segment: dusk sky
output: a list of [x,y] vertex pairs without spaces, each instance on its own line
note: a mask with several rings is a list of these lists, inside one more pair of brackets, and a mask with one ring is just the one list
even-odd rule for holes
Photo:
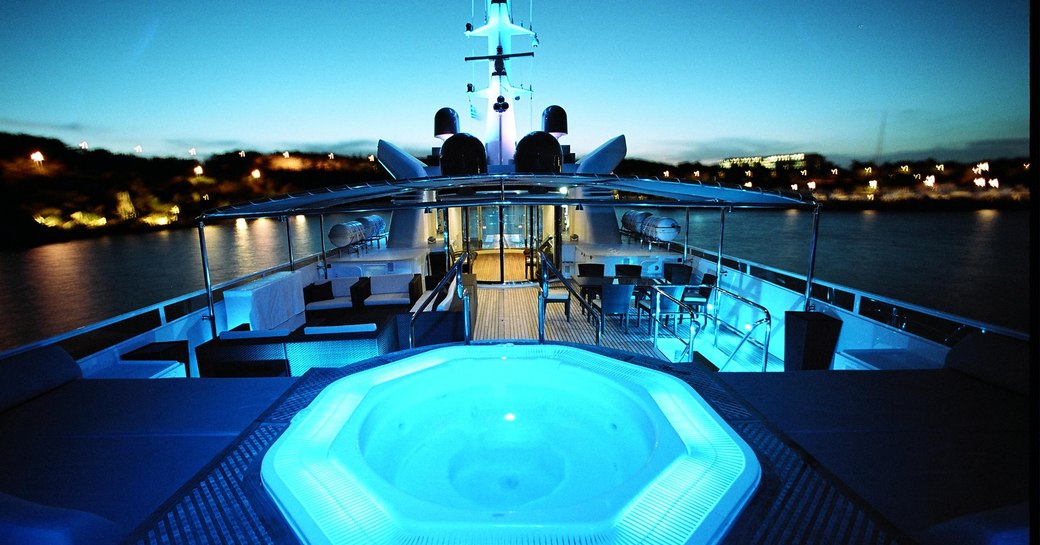
[[[556,103],[568,111],[570,134],[561,139],[580,157],[616,134],[626,134],[630,157],[658,160],[715,162],[722,157],[816,151],[841,164],[853,159],[873,160],[881,143],[881,159],[979,160],[1029,155],[1029,0],[998,0],[989,4],[963,0],[874,0],[867,2],[800,0],[783,2],[678,0],[653,2],[534,1],[513,3],[513,21],[532,25],[540,40],[534,59],[513,61],[512,82],[533,85],[534,99],[517,104],[518,135],[539,128],[541,110]],[[483,0],[375,2],[15,2],[0,9],[0,131],[58,137],[73,147],[86,140],[90,147],[130,154],[140,144],[144,155],[188,156],[191,147],[201,156],[244,149],[266,152],[294,150],[368,155],[380,137],[421,155],[440,142],[432,137],[432,114],[444,105],[459,111],[464,131],[483,137],[483,125],[469,117],[466,83],[486,84],[486,64],[464,63],[464,56],[485,54],[485,39],[464,37],[464,24],[483,24]]]

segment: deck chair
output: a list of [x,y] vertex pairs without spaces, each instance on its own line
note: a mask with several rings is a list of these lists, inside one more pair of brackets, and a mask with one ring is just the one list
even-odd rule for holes
[[[577,263],[578,276],[595,277],[604,277],[605,268],[604,264],[600,263]],[[587,288],[581,288],[580,295],[586,301],[590,300],[589,291]],[[585,307],[582,305],[582,313],[585,314]]]
[[[717,276],[710,273],[705,273],[702,278],[699,285],[693,285],[687,286],[683,294],[682,301],[696,310],[703,312],[717,281]],[[679,320],[681,324],[682,315],[680,315]]]
[[624,264],[619,264],[615,266],[615,276],[620,277],[640,277],[642,273],[642,265]]
[[604,277],[604,264],[600,263],[580,263],[577,265],[578,271],[578,276],[599,277]]
[[544,300],[544,304],[555,303],[563,303],[565,306],[565,315],[568,322],[570,321],[571,307],[570,292],[564,287],[555,288],[550,286],[545,282],[542,274],[538,271],[539,291],[539,297]]
[[[682,316],[683,312],[677,303],[663,296],[658,296],[653,289],[651,290],[648,298],[639,302],[637,309],[637,322],[636,326],[639,327],[641,314],[644,310],[647,314],[648,318],[648,334],[653,333],[653,317],[656,313],[667,322],[673,316]],[[679,301],[682,297],[686,286],[682,285],[663,285],[656,288]]]
[[635,285],[631,284],[609,284],[602,286],[601,299],[593,302],[593,305],[600,310],[602,316],[618,315],[624,330],[627,334],[628,328],[628,316],[632,307],[631,302]]
[[669,284],[682,285],[689,285],[693,270],[691,266],[675,263],[664,263],[663,274],[665,279]]

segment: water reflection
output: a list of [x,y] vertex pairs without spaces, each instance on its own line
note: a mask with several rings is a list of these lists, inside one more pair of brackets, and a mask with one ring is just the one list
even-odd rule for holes
[[[816,273],[818,278],[961,315],[1024,330],[1029,326],[1028,270],[1029,213],[989,210],[976,212],[893,213],[883,212],[834,212],[822,214]],[[143,234],[114,236],[50,245],[26,250],[0,252],[0,335],[0,350],[37,340],[204,288],[198,229],[179,229]],[[727,214],[725,253],[804,275],[806,269],[812,214],[807,212],[764,213],[738,210]],[[288,262],[286,224],[268,218],[206,226],[205,234],[214,284]],[[293,218],[288,223],[296,259],[321,251],[318,218]],[[690,211],[689,244],[713,251],[718,245],[718,211]],[[355,219],[349,215],[327,215],[324,227]],[[659,211],[670,214],[685,230],[685,215],[682,211]]]

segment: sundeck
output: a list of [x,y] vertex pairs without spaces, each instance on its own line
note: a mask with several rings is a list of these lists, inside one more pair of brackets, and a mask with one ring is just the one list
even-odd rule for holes
[[[488,133],[483,140],[460,132],[454,111],[437,112],[435,133],[446,139],[429,166],[383,141],[377,157],[394,179],[279,196],[208,211],[198,219],[207,289],[2,355],[1,458],[10,470],[0,477],[0,541],[132,542],[297,542],[302,534],[265,490],[259,470],[265,454],[300,411],[336,380],[448,345],[458,354],[494,353],[496,345],[532,345],[531,353],[559,344],[672,375],[689,385],[750,447],[762,468],[761,482],[729,529],[714,536],[726,543],[945,543],[954,536],[966,543],[1029,541],[1030,362],[1028,336],[814,279],[819,204],[811,196],[721,184],[619,177],[609,173],[625,155],[625,137],[614,138],[576,162],[557,139],[568,130],[562,108],[546,109],[541,130],[518,141],[510,131],[508,63],[515,55],[500,40],[527,30],[509,23],[507,1],[488,2],[489,26],[471,30],[472,36],[488,37],[488,55],[470,60],[489,63]],[[319,255],[293,256],[289,221],[284,221],[290,243],[285,265],[216,286],[209,281],[205,225],[264,217],[285,219],[299,215],[317,217],[328,236]],[[805,270],[783,271],[727,254],[727,214],[788,209],[813,217],[805,234]],[[695,247],[688,241],[690,211],[717,213],[719,244],[711,248]],[[627,289],[620,314],[609,308],[610,293]],[[341,535],[342,542],[367,542],[367,534],[360,529]],[[357,217],[352,224],[324,225],[327,216]]]

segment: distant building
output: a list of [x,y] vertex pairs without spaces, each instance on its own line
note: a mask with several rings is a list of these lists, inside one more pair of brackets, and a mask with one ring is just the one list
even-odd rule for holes
[[781,154],[766,156],[733,157],[723,159],[719,162],[718,166],[724,169],[735,168],[752,168],[761,167],[769,170],[788,169],[817,171],[822,169],[825,163],[823,155],[812,153],[793,153],[791,154]]

